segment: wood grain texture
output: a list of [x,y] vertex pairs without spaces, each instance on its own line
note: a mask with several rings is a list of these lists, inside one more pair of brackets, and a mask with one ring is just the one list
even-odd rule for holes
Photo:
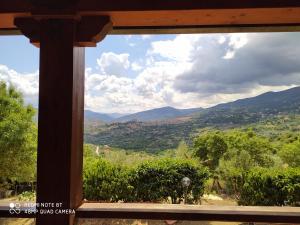
[[162,219],[179,220],[212,221],[226,221],[249,222],[284,222],[295,223],[300,222],[300,207],[270,207],[248,206],[224,206],[192,205],[181,205],[159,204],[144,204],[122,203],[84,203],[76,212],[76,217],[83,218],[98,218],[149,219]]
[[[44,21],[50,21],[54,27],[52,27],[52,31],[47,34],[52,35],[56,33],[55,21],[69,21],[73,23],[73,27],[74,31],[73,38],[72,42],[74,46],[81,47],[95,47],[97,43],[104,39],[108,32],[112,30],[112,24],[108,16],[85,16],[77,18],[76,16],[63,16],[59,19],[55,18],[46,19],[45,16],[40,16],[38,17],[19,17],[14,19],[14,23],[16,27],[18,27],[22,34],[29,38],[30,42],[38,47],[41,39],[41,34],[43,27]],[[7,32],[7,28],[5,31]]]
[[20,12],[29,11],[40,6],[47,7],[50,9],[54,7],[59,8],[64,8],[68,9],[71,7],[75,6],[77,10],[86,10],[109,11],[136,11],[159,10],[169,10],[212,9],[231,9],[254,8],[277,8],[300,7],[300,2],[297,0],[253,0],[249,1],[233,0],[212,0],[208,1],[190,0],[163,0],[165,1],[157,0],[113,0],[109,1],[89,0],[18,0],[0,0],[0,13]]
[[[76,210],[76,218],[92,218],[133,219],[146,219],[169,220],[180,220],[203,221],[251,222],[280,223],[285,223],[300,224],[300,207],[273,207],[251,206],[225,206],[193,205],[181,205],[159,204],[127,203],[85,203]],[[13,216],[9,214],[9,209],[8,204],[0,204],[0,217],[34,217],[34,215],[29,216],[23,213]]]
[[[246,30],[248,25],[256,26],[263,25],[275,25],[295,26],[300,24],[300,1],[296,0],[255,0],[251,1],[229,0],[212,0],[208,1],[190,0],[168,0],[164,1],[156,0],[116,0],[106,1],[92,0],[66,1],[68,7],[64,7],[62,3],[61,9],[57,10],[50,7],[46,8],[31,4],[29,0],[13,0],[11,4],[9,0],[2,0],[0,3],[0,29],[15,28],[13,21],[14,18],[25,16],[61,16],[65,15],[90,16],[109,16],[113,24],[115,30],[130,30],[137,27],[151,27],[156,29],[148,29],[153,33],[159,33],[159,28],[167,27],[175,29],[178,27],[182,29],[183,26],[198,28],[202,26],[214,26],[215,28],[227,26],[230,27],[245,26]],[[218,32],[225,32],[221,28]],[[46,0],[44,4],[48,4]]]
[[[75,26],[74,20],[41,20],[40,45],[39,109],[38,139],[37,174],[37,203],[62,203],[62,209],[75,209],[81,204],[82,198],[82,174],[83,152],[83,118],[84,96],[84,48],[74,48]],[[37,225],[60,224],[71,224],[75,216],[63,215],[45,215],[37,214]]]

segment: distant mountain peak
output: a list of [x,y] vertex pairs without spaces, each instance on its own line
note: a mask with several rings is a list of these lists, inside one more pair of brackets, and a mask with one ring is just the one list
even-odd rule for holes
[[173,119],[177,117],[180,117],[185,116],[191,114],[195,112],[198,112],[202,110],[202,108],[184,109],[179,109],[169,106],[164,106],[166,107],[162,107],[143,111],[135,113],[125,116],[119,118],[115,120],[115,122],[119,122],[138,121],[146,122],[149,121],[158,121],[162,120]]
[[223,103],[210,108],[209,107],[210,110],[219,109],[238,108],[251,109],[256,111],[268,108],[268,109],[273,108],[281,108],[281,107],[284,102],[285,107],[288,107],[288,103],[291,104],[296,101],[300,101],[300,87],[298,86],[296,87],[281,91],[272,91],[266,92],[257,96],[241,99],[239,99],[235,101],[227,103]]

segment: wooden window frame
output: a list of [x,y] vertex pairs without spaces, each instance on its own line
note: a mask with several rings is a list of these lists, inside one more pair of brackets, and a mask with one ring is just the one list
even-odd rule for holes
[[[94,46],[108,34],[159,34],[182,33],[222,33],[245,32],[291,32],[300,31],[300,0],[254,0],[250,1],[232,0],[212,0],[208,1],[192,0],[174,0],[170,1],[154,0],[114,0],[108,1],[86,0],[0,0],[0,35],[22,34],[28,37],[33,44],[41,47],[40,76],[39,116],[41,120],[39,124],[37,188],[37,201],[63,201],[66,206],[76,209],[75,216],[63,216],[52,219],[37,215],[37,225],[55,224],[59,225],[72,224],[75,218],[175,219],[180,220],[206,220],[260,222],[282,222],[295,223],[300,222],[300,208],[292,207],[204,206],[147,204],[107,203],[82,203],[82,146],[84,79],[84,47]],[[0,204],[0,217],[35,218],[34,214],[27,215],[24,211],[17,215],[9,213],[9,206]],[[56,186],[58,191],[54,191],[48,186]],[[61,173],[65,174],[54,177],[53,173]]]
[[[160,220],[175,220],[198,221],[215,221],[238,222],[258,222],[281,223],[294,223],[292,224],[300,223],[300,208],[296,207],[275,207],[253,206],[232,206],[198,205],[186,205],[164,204],[134,203],[87,203],[82,204],[76,211],[75,216],[77,218],[103,219],[107,218],[114,219],[137,219]],[[32,210],[32,208],[23,208],[19,214],[11,214],[8,205],[2,203],[0,206],[0,217],[9,218],[36,218],[36,214],[29,214],[25,213],[25,210]]]

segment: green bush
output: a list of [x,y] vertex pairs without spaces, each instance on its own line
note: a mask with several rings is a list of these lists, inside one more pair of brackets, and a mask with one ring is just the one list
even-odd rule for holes
[[291,167],[299,167],[300,165],[300,141],[299,139],[297,140],[283,145],[283,146],[279,152],[279,156],[282,158],[283,162],[287,164]]
[[246,175],[244,184],[242,187],[240,201],[239,199],[239,204],[244,205],[255,205],[278,206],[286,205],[299,206],[300,204],[300,167],[296,168],[280,169],[275,170],[265,169],[259,168],[253,169]]
[[88,158],[85,163],[84,170],[83,185],[84,193],[84,197],[89,200],[105,201],[116,202],[120,200],[126,200],[131,193],[132,188],[130,185],[130,177],[129,171],[127,168],[115,165],[105,160],[100,158],[96,159]]
[[164,201],[171,197],[172,203],[178,203],[183,200],[184,194],[184,189],[181,182],[182,178],[187,177],[191,178],[191,184],[187,191],[191,201],[198,201],[201,196],[203,195],[205,182],[208,178],[209,174],[207,169],[196,164],[194,161],[185,159],[159,159],[146,162],[138,166],[134,173],[133,185],[134,187],[134,195],[136,196],[136,200],[141,201]]
[[36,199],[36,192],[28,191],[26,191],[22,193],[17,196],[18,201],[35,201]]
[[191,184],[187,191],[189,197],[191,201],[198,201],[203,194],[204,190],[204,184],[209,175],[207,169],[198,165],[193,160],[171,159],[160,159],[148,161],[142,163],[136,167],[130,168],[113,164],[101,158],[95,159],[89,158],[88,162],[85,162],[84,175],[84,195],[86,199],[91,200],[106,201],[115,202],[119,201],[132,202],[151,202],[166,201],[170,197],[173,203],[178,203],[183,200],[184,192],[181,182],[183,177],[189,177],[191,180]]

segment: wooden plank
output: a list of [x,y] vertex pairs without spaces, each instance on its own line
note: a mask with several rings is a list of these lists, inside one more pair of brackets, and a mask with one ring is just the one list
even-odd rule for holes
[[[38,135],[37,176],[37,203],[62,203],[62,206],[48,207],[38,207],[38,210],[45,209],[72,209],[76,208],[81,204],[82,198],[82,173],[83,151],[83,118],[84,96],[84,48],[74,48],[75,26],[74,20],[42,20],[40,31],[40,67],[39,90],[39,112]],[[51,215],[37,214],[37,224],[43,225],[58,224],[72,224],[75,215]]]
[[76,210],[76,217],[81,218],[108,218],[131,219],[141,219],[178,220],[211,221],[226,221],[249,222],[262,222],[295,223],[300,222],[300,207],[272,207],[250,206],[224,206],[192,205],[182,205],[160,204],[145,204],[123,203],[85,203]]
[[[85,47],[87,46],[92,47],[96,46],[96,43],[102,40],[106,36],[108,32],[112,30],[112,24],[109,17],[105,16],[87,16],[85,17],[81,17],[80,21],[76,17],[74,18],[63,19],[66,20],[74,20],[74,29],[75,31],[73,35],[73,46],[81,47]],[[46,20],[43,18],[38,18],[22,17],[14,19],[14,24],[20,29],[22,34],[29,38],[31,43],[39,47],[40,37],[41,36],[40,31],[42,26],[41,21]],[[45,19],[52,21],[59,19]],[[13,29],[12,33],[16,31]]]
[[211,26],[220,27],[222,33],[222,26],[234,27],[238,25],[276,25],[294,26],[300,23],[300,1],[296,0],[258,0],[254,1],[226,0],[213,0],[207,1],[185,0],[159,1],[161,0],[113,0],[109,1],[87,0],[80,0],[73,7],[60,10],[50,9],[45,9],[45,7],[34,7],[30,2],[26,4],[18,2],[22,0],[13,0],[14,4],[10,4],[9,0],[2,0],[0,3],[0,29],[15,28],[13,19],[17,17],[44,15],[48,16],[59,15],[59,16],[72,14],[83,16],[88,16],[105,15],[111,18],[114,27],[122,27],[129,30],[133,27],[157,27],[149,30],[154,33],[159,33],[159,29],[165,27],[170,27],[174,29],[181,26]]
[[22,35],[21,31],[19,29],[15,28],[9,28],[7,29],[0,29],[0,36],[4,36],[5,34],[5,36],[16,35]]
[[249,1],[233,0],[212,0],[208,1],[190,0],[166,0],[162,1],[160,0],[114,0],[102,2],[98,0],[79,0],[77,8],[82,11],[93,9],[99,11],[131,11],[174,10],[181,10],[204,9],[231,9],[254,8],[277,8],[296,7],[300,7],[300,2],[297,0],[253,0]]
[[[128,35],[157,34],[197,34],[220,33],[250,33],[255,32],[253,33],[262,32],[300,32],[300,24],[298,25],[276,25],[278,26],[272,25],[245,25],[239,26],[241,25],[229,26],[182,26],[170,27],[166,26],[156,27],[114,27],[112,31],[108,34],[115,35]],[[1,30],[0,33],[1,36]]]
[[[297,0],[253,0],[249,1],[231,0],[212,0],[208,1],[190,0],[163,0],[165,1],[157,0],[113,0],[109,1],[89,0],[76,0],[72,2],[71,0],[0,0],[0,13],[23,12],[32,10],[35,5],[54,5],[56,9],[69,7],[69,5],[73,3],[76,7],[76,9],[89,11],[94,9],[98,11],[136,11],[159,10],[205,9],[230,9],[253,8],[277,8],[296,7],[300,7],[300,2]],[[66,5],[61,3],[66,2]]]
[[[278,26],[272,25],[259,25],[237,26],[239,25],[231,26],[188,26],[166,27],[115,27],[107,34],[112,35],[131,35],[154,34],[199,34],[204,33],[202,34],[213,33],[249,33],[256,32],[254,33],[261,32],[300,32],[300,24],[298,25],[276,25]],[[0,35],[22,35],[22,33],[19,29],[16,28],[12,29],[0,29]]]
[[[111,19],[114,27],[111,33],[114,34],[159,34],[182,33],[215,33],[238,32],[292,32],[299,31],[300,19],[300,7],[299,9],[290,11],[287,9],[277,10],[271,13],[267,10],[257,10],[256,13],[245,10],[239,13],[235,12],[213,12],[210,14],[192,12],[187,11],[179,12],[145,12],[141,13],[133,12],[111,13]],[[1,13],[0,15],[0,35],[6,35],[8,30],[13,34],[17,34],[15,25],[1,24],[5,20],[1,20]],[[93,14],[83,13],[84,16],[90,16]],[[101,13],[94,12],[96,14],[101,17]],[[6,28],[1,29],[1,27],[10,27]]]
[[[295,224],[300,222],[300,207],[273,207],[251,206],[219,206],[197,205],[180,205],[160,204],[110,203],[84,203],[81,207],[76,210],[76,218],[95,218],[137,219],[178,220],[211,221],[244,222],[291,223]],[[9,203],[4,204],[0,203],[0,217],[30,218],[34,218],[35,214],[28,214],[24,213],[26,208],[22,208],[22,212],[18,214],[11,214],[9,211]]]
[[79,15],[102,15],[104,14],[110,16],[113,23],[114,27],[145,26],[174,26],[172,27],[181,26],[201,26],[199,25],[206,26],[210,25],[221,26],[228,25],[233,26],[237,25],[272,24],[300,24],[300,7],[295,8],[259,8],[251,9],[253,8],[230,9],[208,9],[186,10],[168,10],[146,11],[110,11],[106,12],[93,10],[89,11],[79,11]]

